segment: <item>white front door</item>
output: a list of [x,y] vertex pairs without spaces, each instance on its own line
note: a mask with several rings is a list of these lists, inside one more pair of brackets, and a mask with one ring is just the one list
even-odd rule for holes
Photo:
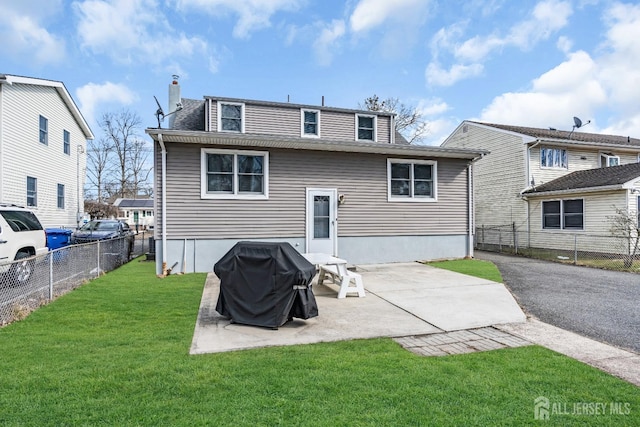
[[306,252],[311,253],[323,253],[337,256],[337,189],[307,189],[307,190],[306,239]]

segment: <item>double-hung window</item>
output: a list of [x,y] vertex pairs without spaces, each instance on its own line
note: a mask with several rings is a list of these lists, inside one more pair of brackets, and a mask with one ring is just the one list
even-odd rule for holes
[[70,134],[67,130],[63,130],[63,150],[64,154],[69,155],[70,155]]
[[584,204],[583,199],[572,199],[568,200],[542,201],[542,223],[543,229],[584,230]]
[[39,119],[39,142],[46,145],[48,144],[48,119],[40,114]]
[[437,195],[436,191],[437,187],[437,163],[432,161],[397,159],[388,159],[387,165],[388,167],[388,199],[395,201],[435,201]]
[[239,103],[221,102],[218,102],[218,127],[219,131],[230,132],[244,133],[244,104]]
[[320,111],[316,110],[310,110],[303,109],[301,112],[301,137],[320,137]]
[[607,167],[616,166],[620,165],[620,157],[609,153],[601,153],[600,156],[600,166],[603,167]]
[[57,184],[57,206],[60,210],[65,208],[65,185],[63,184]]
[[356,140],[372,141],[376,141],[376,116],[370,115],[361,115],[357,114],[356,117]]
[[33,177],[27,177],[27,206],[33,206],[33,207],[37,206],[37,179]]
[[201,197],[205,199],[209,198],[228,199],[232,198],[247,199],[268,199],[268,152],[235,150],[202,149],[202,170]]
[[546,147],[540,147],[540,165],[542,168],[546,168],[567,169],[568,167],[567,153],[565,149]]

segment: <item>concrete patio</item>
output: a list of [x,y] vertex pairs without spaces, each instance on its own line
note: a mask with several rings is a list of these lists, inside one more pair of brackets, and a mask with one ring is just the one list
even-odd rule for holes
[[209,273],[204,289],[190,353],[195,354],[222,352],[261,347],[300,344],[379,337],[398,337],[429,334],[483,327],[499,324],[525,322],[526,316],[503,284],[448,271],[417,263],[398,263],[375,265],[358,265],[357,270],[362,276],[367,293],[366,297],[349,296],[344,299],[337,299],[338,285],[312,285],[319,309],[319,316],[308,320],[295,319],[276,330],[235,324],[218,314],[215,309],[219,291],[219,281],[213,273]]

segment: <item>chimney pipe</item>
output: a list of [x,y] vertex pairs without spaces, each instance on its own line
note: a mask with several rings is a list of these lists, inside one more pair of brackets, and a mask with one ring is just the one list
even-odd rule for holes
[[181,104],[181,99],[180,86],[178,82],[179,76],[177,75],[173,75],[171,84],[169,86],[169,94],[168,103],[169,103],[166,115],[168,119],[168,128],[171,129],[174,127],[175,118],[175,114],[170,114],[175,112],[177,108],[178,104]]

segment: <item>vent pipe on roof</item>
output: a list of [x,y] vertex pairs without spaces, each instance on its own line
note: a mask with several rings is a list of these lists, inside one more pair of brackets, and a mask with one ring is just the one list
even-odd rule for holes
[[175,118],[175,114],[171,114],[181,109],[182,104],[181,99],[180,86],[178,82],[179,76],[177,75],[173,75],[171,84],[169,86],[169,93],[168,108],[169,114],[165,115],[168,117],[168,128],[171,129],[174,127]]

